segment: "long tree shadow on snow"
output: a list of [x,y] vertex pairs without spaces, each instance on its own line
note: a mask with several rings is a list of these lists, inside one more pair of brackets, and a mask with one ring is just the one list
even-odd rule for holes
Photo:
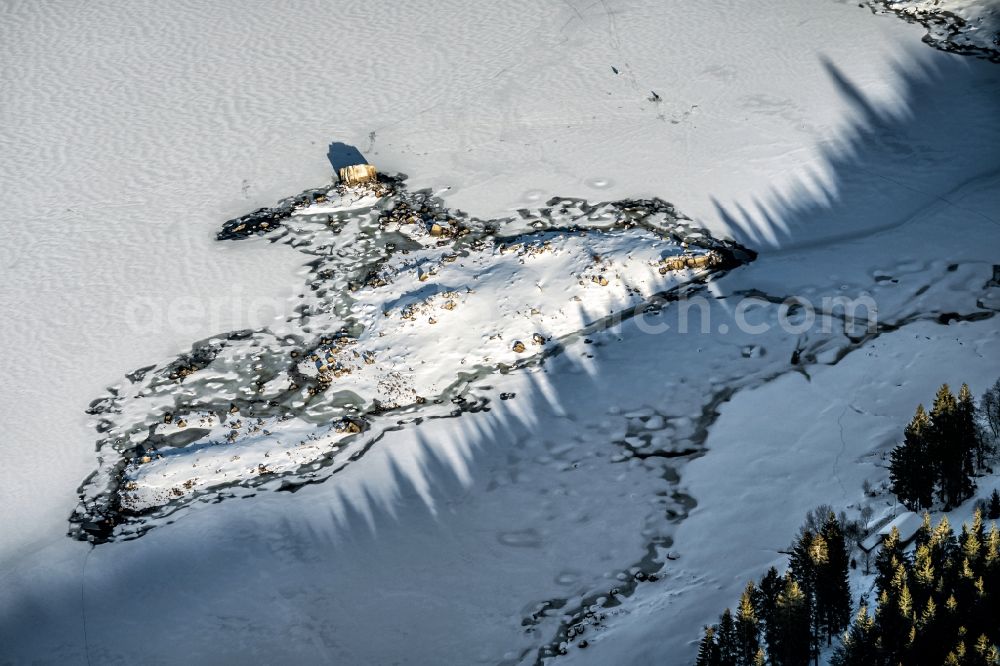
[[777,185],[747,201],[726,203],[715,201],[718,212],[737,241],[762,252],[791,251],[814,245],[862,237],[899,226],[921,211],[935,205],[952,205],[956,212],[956,227],[942,233],[961,233],[962,216],[972,214],[948,199],[957,188],[977,179],[994,175],[1000,167],[1000,83],[994,65],[960,56],[933,57],[918,51],[910,62],[896,62],[895,81],[885,82],[894,89],[892,102],[873,101],[830,60],[822,60],[833,84],[854,110],[854,115],[835,135],[823,142],[821,169],[793,175],[789,185]]

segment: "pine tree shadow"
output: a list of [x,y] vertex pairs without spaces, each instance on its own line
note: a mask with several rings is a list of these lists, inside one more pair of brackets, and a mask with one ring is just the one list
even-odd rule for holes
[[[713,200],[719,215],[736,241],[763,252],[792,251],[812,246],[868,236],[899,226],[930,206],[950,204],[949,194],[970,181],[995,173],[1000,167],[1000,106],[1000,83],[990,64],[956,56],[943,58],[917,54],[915,62],[896,61],[893,101],[875,102],[828,58],[821,61],[833,84],[855,114],[822,145],[818,172],[810,168],[784,185],[776,185],[747,201],[725,203]],[[956,206],[956,226],[960,226],[964,213]]]

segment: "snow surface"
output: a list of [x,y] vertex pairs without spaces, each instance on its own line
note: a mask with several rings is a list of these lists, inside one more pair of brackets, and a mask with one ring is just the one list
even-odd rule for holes
[[[303,661],[442,663],[533,662],[578,613],[587,624],[588,649],[570,644],[566,661],[687,663],[702,625],[735,601],[745,582],[776,562],[808,507],[860,505],[862,480],[884,481],[884,457],[917,402],[929,400],[939,382],[968,382],[977,394],[1000,374],[996,287],[988,287],[998,244],[1000,75],[990,63],[933,50],[920,43],[923,28],[846,3],[607,3],[465,3],[266,6],[252,12],[231,4],[6,4],[0,11],[0,54],[17,65],[0,72],[2,247],[6,423],[1,447],[0,638],[5,660],[54,662]],[[649,331],[678,320],[672,306],[575,342],[543,365],[479,378],[468,387],[467,400],[491,409],[397,418],[349,466],[304,477],[292,488],[234,486],[222,501],[187,504],[140,538],[93,547],[65,536],[78,485],[95,468],[94,435],[83,409],[124,374],[188,351],[192,341],[287,320],[300,302],[303,256],[285,244],[215,242],[220,222],[329,179],[324,153],[331,140],[353,143],[384,172],[408,172],[410,188],[431,187],[451,206],[484,218],[508,216],[558,195],[603,200],[660,196],[712,231],[763,251],[757,261],[705,286],[712,332]],[[871,336],[851,321],[824,331],[743,333],[734,320],[737,305],[750,296],[749,319],[774,324],[787,296],[873,298],[885,328]],[[636,572],[661,578],[636,584]]]

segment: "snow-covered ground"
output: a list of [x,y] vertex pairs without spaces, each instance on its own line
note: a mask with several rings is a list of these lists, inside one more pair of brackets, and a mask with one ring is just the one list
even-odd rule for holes
[[[532,663],[559,641],[575,615],[589,628],[563,659],[607,663],[687,663],[700,629],[779,556],[806,509],[823,502],[846,508],[864,501],[860,483],[885,478],[882,457],[911,413],[943,381],[969,383],[977,394],[1000,374],[996,287],[988,286],[1000,245],[999,70],[988,62],[934,50],[921,43],[923,28],[846,3],[570,2],[299,5],[246,10],[230,4],[9,4],[0,9],[0,53],[12,64],[0,74],[0,214],[6,235],[0,250],[4,306],[4,442],[0,450],[0,646],[9,662],[323,661],[385,663]],[[761,251],[757,260],[696,288],[696,324],[683,334],[676,303],[574,338],[582,321],[546,322],[567,344],[543,363],[473,376],[463,389],[466,408],[429,404],[383,419],[356,440],[349,465],[320,465],[265,484],[233,484],[207,501],[168,504],[141,538],[93,546],[65,536],[79,485],[99,464],[86,406],[136,368],[166,367],[195,341],[272,324],[260,344],[276,350],[314,272],[292,243],[215,241],[221,222],[330,179],[325,149],[332,140],[354,144],[384,172],[407,172],[410,192],[426,187],[480,219],[512,217],[555,196],[601,201],[660,197],[713,233]],[[523,324],[510,313],[539,308],[497,279],[478,295],[511,298],[497,309],[464,303],[390,325],[371,343],[375,358],[399,346],[416,359],[431,327],[478,325],[490,335]],[[545,304],[612,293],[616,285],[565,279],[614,234],[583,242],[566,236]],[[418,379],[440,388],[466,354],[506,364],[512,351],[476,333],[435,351],[449,360]],[[423,283],[401,264],[394,294],[360,298],[358,315],[373,332],[388,298],[416,298]],[[611,247],[611,260],[656,282],[653,247]],[[496,269],[507,281],[528,278],[504,265],[519,255],[485,251],[454,271]],[[877,306],[878,330],[845,319],[836,297]],[[801,307],[787,314],[779,303],[791,295],[817,307],[816,324]],[[190,383],[225,393],[229,376],[221,372]],[[379,400],[376,379],[359,396]],[[319,426],[298,423],[307,439]]]

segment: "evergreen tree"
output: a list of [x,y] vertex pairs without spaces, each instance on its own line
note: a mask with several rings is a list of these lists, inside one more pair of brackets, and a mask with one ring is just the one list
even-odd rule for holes
[[878,600],[878,604],[875,615],[878,642],[885,660],[890,664],[898,664],[902,653],[902,647],[906,635],[909,630],[909,620],[901,614],[896,588],[881,588]]
[[906,619],[911,619],[915,620],[914,608],[912,596],[908,585],[904,583],[903,587],[901,588],[898,603],[900,615]]
[[904,442],[893,449],[890,455],[890,477],[892,491],[903,504],[912,510],[918,510],[931,507],[936,472],[931,460],[928,438],[930,430],[930,421],[922,405],[918,405],[914,417],[904,431]]
[[760,624],[754,600],[759,591],[751,580],[741,596],[736,618],[737,662],[739,666],[752,666],[760,649]]
[[721,616],[716,633],[719,655],[719,662],[720,666],[737,666],[738,656],[738,637],[736,625],[730,610],[727,607]]
[[929,461],[933,467],[937,483],[938,499],[948,506],[951,495],[955,488],[955,480],[956,470],[960,469],[960,461],[956,461],[949,444],[956,432],[954,415],[957,404],[948,384],[944,384],[937,390],[930,414],[931,426],[927,434]]
[[932,528],[930,514],[925,511],[922,516],[922,524],[917,530],[914,536],[914,543],[918,546],[929,543],[932,532]]
[[988,576],[994,568],[1000,568],[1000,533],[995,522],[991,524],[991,530],[986,537],[985,542],[984,568]]
[[974,512],[972,525],[970,526],[963,524],[958,543],[962,556],[968,561],[971,567],[978,571],[983,552],[984,529],[981,510],[977,508]]
[[911,656],[920,656],[921,661],[925,660],[929,663],[940,663],[947,652],[947,643],[942,640],[946,637],[938,629],[938,616],[937,605],[932,597],[928,597],[922,608],[917,614],[914,639],[911,651]]
[[785,578],[785,586],[778,598],[775,617],[775,630],[769,633],[768,644],[771,661],[774,666],[806,666],[812,654],[811,625],[809,604],[806,596],[796,579],[789,573]]
[[[959,629],[962,624],[963,614],[960,610],[959,604],[954,594],[949,594],[945,600],[941,610],[936,628],[937,636],[932,637],[932,640],[942,641],[941,637],[951,637],[959,635]],[[926,627],[922,629],[926,632]]]
[[876,580],[876,587],[881,590],[888,589],[890,582],[895,575],[897,567],[904,561],[904,553],[898,528],[893,526],[889,534],[883,537],[882,546],[878,551],[875,558]]
[[796,542],[792,545],[788,572],[798,585],[803,597],[809,622],[808,636],[811,654],[818,654],[818,639],[820,632],[820,615],[816,607],[817,570],[825,565],[828,557],[828,551],[825,539],[819,534],[815,534],[809,529],[803,529]]
[[943,384],[937,392],[930,415],[931,425],[929,441],[929,454],[937,475],[939,497],[947,509],[960,503],[971,495],[974,488],[970,472],[974,467],[973,461],[975,442],[969,440],[963,412],[959,408],[959,404],[947,384]]
[[820,536],[825,540],[826,556],[824,562],[817,562],[816,610],[820,617],[819,627],[826,632],[827,644],[831,644],[833,635],[842,633],[850,621],[851,613],[851,598],[849,578],[849,555],[841,524],[831,512],[823,525]]
[[[991,595],[983,601],[982,606],[984,617],[1000,618],[1000,531],[994,522],[984,541],[985,549],[981,570],[985,588],[992,591]],[[993,635],[994,642],[1000,641],[1000,636]]]
[[831,666],[879,666],[885,662],[878,644],[878,637],[875,619],[869,614],[867,606],[862,605],[854,621],[843,639],[841,646],[837,648],[831,661]]
[[[994,522],[987,531],[978,510],[970,524],[963,524],[957,540],[946,516],[933,526],[927,513],[917,535],[916,551],[912,559],[901,549],[898,530],[887,535],[876,562],[877,603],[873,611],[863,597],[859,613],[847,626],[841,644],[834,649],[831,663],[835,666],[894,666],[914,664],[950,664],[954,666],[1000,666],[1000,531]],[[843,620],[838,610],[845,594],[846,554],[841,524],[829,511],[825,521],[809,520],[792,547],[789,568],[781,579],[772,566],[757,588],[750,582],[741,597],[737,613],[724,612],[718,626],[707,629],[699,651],[699,663],[740,666],[763,666],[768,658],[771,666],[807,666],[811,657],[818,657],[816,646],[817,627],[828,636]],[[760,625],[765,613],[768,619],[763,622],[766,651],[760,641]]]
[[987,517],[991,520],[995,520],[1000,519],[1000,492],[995,488],[990,496],[990,498],[987,510]]
[[[978,410],[968,385],[963,384],[956,399],[946,383],[938,389],[929,415],[921,405],[905,429],[903,442],[892,449],[890,456],[890,478],[892,491],[902,503],[913,511],[932,507],[935,493],[946,509],[958,505],[975,492],[975,474],[985,467],[988,458],[993,454],[1000,424],[1000,382],[985,394]],[[980,420],[987,423],[991,431],[988,435],[980,426]]]
[[696,666],[720,666],[720,658],[719,647],[716,641],[715,631],[714,627],[709,626],[705,628],[703,637],[700,643],[696,661]]
[[1000,665],[1000,651],[996,645],[991,643],[989,639],[985,634],[981,634],[975,643],[975,647],[970,662],[971,666],[996,666]]
[[758,592],[755,598],[755,605],[759,617],[763,623],[769,641],[775,626],[775,617],[777,609],[777,600],[784,588],[784,582],[776,568],[771,566],[761,580]]
[[943,515],[937,526],[933,530],[928,544],[931,548],[933,565],[940,572],[946,571],[949,567],[949,561],[953,559],[958,552],[958,543],[947,517]]
[[973,535],[977,538],[981,547],[985,542],[986,533],[983,518],[983,514],[981,509],[977,507],[974,511],[973,517],[973,521],[970,532]]
[[963,383],[960,389],[957,408],[958,428],[958,436],[965,454],[963,459],[966,464],[965,472],[971,480],[976,471],[983,468],[989,448],[986,439],[981,433],[977,420],[977,410],[974,399],[968,385]]
[[[885,654],[890,663],[895,664],[901,660],[904,646],[911,628],[912,600],[909,596],[907,567],[909,562],[903,551],[898,530],[893,528],[883,542],[883,549],[879,554],[877,561],[878,571],[876,578],[876,583],[879,593],[876,617],[879,633],[883,637]],[[923,524],[917,534],[917,540],[926,543],[929,539],[931,529],[929,519],[929,515],[925,514]]]

